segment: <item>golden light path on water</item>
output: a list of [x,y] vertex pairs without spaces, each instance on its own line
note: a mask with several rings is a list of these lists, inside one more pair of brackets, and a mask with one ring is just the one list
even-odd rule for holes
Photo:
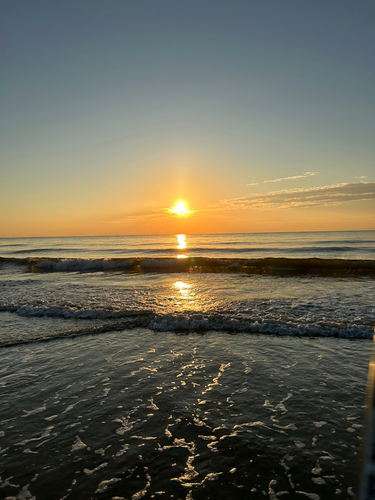
[[[178,241],[177,249],[179,250],[183,250],[187,248],[186,238],[185,234],[178,234],[177,237],[177,243]],[[182,254],[180,254],[176,257],[179,259],[187,258],[187,256]]]
[[185,236],[184,234],[180,234],[178,235],[177,236],[178,244],[177,249],[185,249],[187,245],[186,242]]
[[175,305],[176,307],[183,306],[183,308],[194,308],[195,302],[195,297],[194,286],[183,281],[177,281],[173,284],[173,288],[178,292],[175,296],[176,301]]

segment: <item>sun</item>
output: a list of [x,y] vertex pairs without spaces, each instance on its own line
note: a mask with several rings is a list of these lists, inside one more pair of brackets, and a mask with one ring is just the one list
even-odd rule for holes
[[180,215],[184,214],[186,211],[186,205],[183,201],[179,201],[176,205],[175,207],[172,207],[172,211],[177,214]]
[[171,207],[170,212],[176,216],[179,217],[184,217],[188,216],[191,212],[192,211],[188,210],[186,205],[184,201],[180,201],[175,205],[177,206]]

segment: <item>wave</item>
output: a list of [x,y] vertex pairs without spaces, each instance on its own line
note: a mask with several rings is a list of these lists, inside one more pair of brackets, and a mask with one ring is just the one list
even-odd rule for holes
[[217,314],[207,315],[196,314],[188,315],[177,315],[169,314],[167,315],[158,315],[148,324],[148,328],[157,331],[198,332],[217,331],[223,331],[234,334],[243,333],[275,334],[285,336],[316,336],[364,339],[372,339],[373,335],[373,331],[372,327],[367,328],[354,325],[349,327],[335,325],[325,326],[314,324],[306,325],[295,323],[288,321],[284,322],[280,321],[253,321],[250,319],[240,319],[229,316],[229,317]]
[[0,265],[10,265],[23,266],[27,267],[29,272],[54,272],[101,271],[106,271],[122,269],[128,269],[134,265],[133,259],[81,259],[47,258],[34,258],[30,257],[26,258],[4,258],[0,257]]
[[269,257],[252,259],[228,258],[191,257],[181,258],[157,258],[149,259],[144,257],[123,259],[118,258],[98,259],[36,258],[31,257],[25,258],[8,258],[0,257],[0,266],[24,266],[28,272],[34,273],[43,272],[107,272],[116,271],[140,273],[151,272],[167,273],[176,272],[205,273],[237,273],[271,275],[278,275],[282,276],[308,274],[323,276],[334,276],[338,275],[353,276],[370,276],[375,277],[375,260],[334,259]]
[[[230,242],[217,242],[215,248],[209,245],[197,246],[189,246],[183,250],[185,253],[198,255],[201,254],[207,255],[228,254],[251,254],[255,253],[264,254],[275,254],[284,255],[300,253],[302,254],[343,253],[364,253],[375,254],[374,241],[371,246],[366,246],[366,242],[358,242],[363,244],[361,245],[338,244],[341,242],[318,242],[313,246],[309,245],[287,246],[270,245],[266,246],[256,246],[249,244]],[[166,255],[178,255],[182,250],[175,247],[165,246],[152,246],[146,244],[144,245],[136,245],[142,248],[132,247],[133,248],[122,247],[99,249],[94,250],[97,254],[118,255],[127,255],[138,256],[155,255],[159,256]],[[4,253],[12,256],[25,255],[50,254],[51,258],[56,254],[82,254],[89,250],[84,247],[79,248],[73,247],[59,247],[54,247],[25,248],[13,250],[4,250]]]
[[[224,252],[231,253],[256,253],[254,252],[263,253],[282,253],[286,254],[291,253],[319,253],[342,252],[353,252],[357,253],[362,252],[366,252],[375,253],[375,248],[367,247],[335,246],[318,246],[310,247],[312,246],[300,247],[302,246],[294,247],[262,247],[242,246],[240,247],[226,247]],[[187,248],[183,250],[186,253],[212,253],[216,251],[209,247],[194,247],[192,248]],[[160,249],[149,249],[147,253],[168,253],[173,254],[180,253],[182,250],[168,248],[164,248]]]
[[128,311],[116,312],[95,310],[75,311],[60,307],[33,308],[32,306],[21,306],[19,307],[1,307],[1,311],[13,312],[25,317],[51,317],[67,319],[75,319],[108,320],[105,324],[98,324],[94,321],[92,327],[75,328],[68,331],[47,337],[43,336],[24,339],[18,339],[14,341],[3,339],[0,346],[7,346],[21,343],[50,340],[56,338],[88,334],[103,333],[114,331],[123,331],[136,328],[147,328],[156,332],[162,332],[169,331],[182,334],[198,333],[202,334],[218,331],[233,334],[262,334],[284,336],[333,337],[351,339],[373,339],[373,326],[350,324],[341,324],[333,322],[316,322],[306,323],[290,320],[292,318],[265,320],[255,317],[240,318],[228,313],[217,313],[199,314],[195,313],[173,314],[158,314],[147,311]]
[[10,248],[23,246],[27,246],[27,243],[16,243],[8,244],[10,243],[2,244],[0,242],[0,248]]
[[22,317],[47,317],[67,319],[81,319],[100,320],[126,318],[133,318],[141,315],[145,317],[153,313],[148,310],[123,310],[115,311],[108,309],[82,309],[64,306],[57,306],[13,305],[0,305],[0,312],[12,312],[17,314]]
[[355,239],[349,239],[345,240],[322,240],[316,243],[327,244],[337,244],[335,245],[350,244],[350,245],[363,244],[374,245],[375,241],[373,238],[373,240]]
[[80,249],[63,247],[63,248],[54,247],[50,248],[41,248],[17,250],[10,252],[13,254],[25,254],[49,252],[51,253],[54,252],[74,252],[81,253],[87,251],[84,248]]
[[318,246],[314,247],[302,247],[288,248],[284,250],[292,253],[302,252],[300,253],[310,252],[308,253],[315,252],[358,252],[365,251],[370,252],[375,254],[375,248],[363,247],[338,246],[337,246]]

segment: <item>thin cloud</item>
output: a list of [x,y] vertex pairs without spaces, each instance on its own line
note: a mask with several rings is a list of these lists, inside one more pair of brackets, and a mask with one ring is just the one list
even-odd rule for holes
[[[205,209],[193,210],[194,218],[200,219],[215,218],[220,213],[224,216],[226,211],[228,213],[236,210],[247,209],[269,210],[331,206],[339,205],[350,202],[357,201],[375,200],[375,182],[360,182],[356,183],[344,183],[327,186],[304,189],[300,188],[270,192],[266,194],[253,194],[249,197],[220,200],[217,204],[207,206]],[[164,208],[160,208],[155,210],[146,212],[140,212],[129,214],[119,214],[110,220],[102,221],[107,223],[116,224],[128,222],[146,222],[158,224],[171,219],[169,209]]]
[[[112,220],[101,221],[104,223],[117,224],[127,222],[142,222],[146,221],[155,223],[164,221],[171,220],[173,214],[170,208],[160,208],[149,211],[135,212],[128,214],[120,214],[116,217],[110,219]],[[198,212],[196,209],[192,209],[188,211],[188,217],[194,215]]]
[[304,174],[300,175],[293,176],[282,178],[275,179],[263,181],[263,183],[272,183],[279,182],[287,180],[292,180],[297,179],[304,178],[317,175],[319,173],[317,172],[305,172]]
[[373,176],[370,177],[366,175],[361,175],[363,176],[356,176],[355,179],[359,179],[361,181],[371,182],[375,180]]
[[252,208],[263,210],[275,209],[306,208],[320,206],[333,206],[348,202],[356,201],[375,200],[375,182],[360,182],[358,183],[344,183],[327,186],[304,189],[299,188],[272,192],[265,194],[252,195],[251,197],[222,200],[214,206],[210,206],[210,210],[232,211],[232,210]]
[[165,210],[167,209],[157,209],[150,211],[141,211],[130,213],[121,213],[123,214],[112,215],[111,219],[106,219],[101,222],[105,223],[116,224],[127,222],[148,221],[157,221],[167,217]]

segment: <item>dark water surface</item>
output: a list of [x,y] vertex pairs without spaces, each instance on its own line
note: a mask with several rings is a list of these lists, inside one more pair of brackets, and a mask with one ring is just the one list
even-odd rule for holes
[[180,335],[137,328],[126,331],[19,345],[0,349],[0,380],[1,396],[0,419],[0,497],[12,499],[138,499],[142,498],[205,499],[352,499],[357,487],[367,373],[372,345],[369,341],[332,338],[305,338],[219,333]]

